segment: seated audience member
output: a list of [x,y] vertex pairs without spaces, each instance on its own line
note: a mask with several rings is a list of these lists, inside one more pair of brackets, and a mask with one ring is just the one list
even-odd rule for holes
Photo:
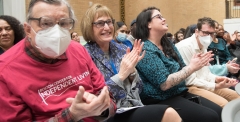
[[[141,39],[144,43],[143,49],[146,53],[143,59],[139,61],[136,67],[141,78],[143,82],[143,90],[140,95],[141,99],[144,104],[165,104],[177,109],[178,113],[184,122],[221,122],[221,107],[210,101],[202,97],[189,93],[185,84],[185,79],[192,73],[196,71],[202,67],[208,64],[211,59],[213,55],[209,53],[206,53],[202,55],[200,54],[193,56],[190,64],[186,66],[182,59],[182,58],[175,46],[167,38],[165,34],[168,30],[168,28],[166,25],[166,20],[161,14],[159,9],[154,7],[149,7],[141,12],[138,16],[136,22],[136,38]],[[202,105],[188,100],[193,98],[198,100],[195,102],[201,102]]]
[[[231,75],[236,73],[240,70],[239,65],[234,62],[230,61],[232,60],[232,56],[229,51],[227,45],[228,45],[224,39],[222,38],[217,38],[215,34],[219,32],[219,26],[218,22],[214,20],[215,26],[215,33],[212,37],[213,40],[212,41],[206,50],[211,51],[214,53],[214,60],[212,61],[211,62],[212,65],[215,65],[215,69],[210,69],[212,73],[218,75],[224,72],[225,72],[224,75],[219,75],[221,76],[225,76],[232,77]],[[228,66],[230,73],[226,72],[228,70],[224,70],[227,68],[216,68],[216,66],[224,66],[224,65]],[[212,68],[214,67],[209,67]],[[218,69],[220,70],[215,70]]]
[[25,36],[24,30],[22,24],[15,18],[11,16],[5,15],[1,15],[0,18],[0,54],[4,53],[7,50],[24,38]]
[[[228,88],[237,84],[237,80],[221,76],[217,76],[211,73],[208,66],[205,66],[193,72],[186,80],[186,85],[188,86],[189,90],[190,93],[198,95],[208,99],[213,102],[221,106],[222,107],[227,104],[227,102],[235,99],[240,97],[236,92]],[[181,42],[177,43],[176,46],[180,53],[183,58],[184,62],[187,64],[191,64],[192,59],[191,57],[195,55],[197,53],[207,53],[207,49],[211,42],[215,34],[215,25],[214,21],[210,18],[206,17],[198,19],[197,28],[197,29],[194,34],[190,37],[181,41]]]
[[[212,73],[219,76],[226,76],[230,73],[235,74],[239,69],[239,65],[234,62],[230,62],[232,61],[229,62],[225,64],[219,65],[209,65],[209,68],[211,72]],[[194,33],[195,35],[195,31],[197,31],[197,25],[195,24],[188,26],[186,30],[186,32],[184,36],[184,39],[191,37]]]
[[236,60],[238,61],[236,62],[240,64],[240,32],[237,32],[236,34],[236,38],[234,42],[236,43],[234,43],[235,49],[234,51],[233,51],[238,60]]
[[[229,33],[228,32],[222,29],[222,31],[225,31],[223,33],[224,33],[222,37],[218,36],[218,38],[221,38],[225,40],[226,44],[226,45],[228,48],[228,50],[230,45],[231,47],[232,42],[233,44],[235,39],[236,39],[235,35],[236,36],[234,32],[233,36],[235,37],[233,41],[231,40],[234,38],[231,38]],[[217,31],[220,33],[222,33],[221,31]],[[219,26],[221,26],[220,23]],[[218,28],[218,30],[219,30],[219,29]]]
[[127,40],[127,34],[128,36],[127,32],[128,30],[126,25],[122,22],[116,22],[115,27],[115,34],[114,38],[115,36],[114,41],[116,41],[118,43],[122,43],[131,49],[132,49],[133,45],[132,45],[131,41]]
[[[85,46],[90,54],[97,67],[98,67],[105,78],[106,83],[110,89],[110,92],[112,92],[117,102],[117,106],[118,110],[129,109],[127,108],[138,107],[122,113],[118,113],[113,117],[108,120],[108,122],[172,122],[181,122],[181,118],[173,108],[171,108],[167,105],[150,105],[144,106],[141,101],[139,95],[142,89],[142,82],[135,67],[139,60],[143,58],[145,53],[141,54],[143,43],[140,45],[141,41],[135,40],[133,50],[130,52],[129,48],[122,44],[112,41],[114,34],[114,24],[113,17],[111,11],[107,7],[100,4],[93,4],[87,11],[81,22],[81,30],[83,33],[83,38],[89,42]],[[100,34],[104,34],[103,36]]]
[[213,37],[212,35],[212,40],[210,44],[207,49],[209,51],[211,50],[214,54],[214,60],[212,61],[211,62],[212,65],[219,64],[217,65],[221,64],[225,64],[229,61],[232,60],[232,57],[229,51],[228,50],[227,45],[226,47],[227,43],[223,40],[225,39],[220,38],[216,38],[216,34],[218,31],[219,30],[218,27],[219,23],[214,20],[215,27],[215,31]]
[[182,31],[178,31],[174,34],[175,38],[174,43],[175,44],[179,42],[184,39],[184,36]]
[[[230,43],[229,47],[228,48],[230,52],[231,54],[232,52],[232,56],[236,59],[233,60],[238,64],[240,64],[240,32],[236,32],[232,35],[235,35],[235,39],[236,38],[233,42],[235,43]],[[239,73],[233,74],[232,73],[232,77],[236,77],[239,81],[240,79],[240,71],[237,72]]]
[[235,41],[234,40],[236,39],[236,35],[234,33],[231,37],[230,34],[227,32],[226,32],[221,24],[218,24],[218,31],[216,37],[224,40],[229,51],[232,57],[234,57],[233,53],[232,52],[234,48],[235,50],[235,46],[233,45],[235,45]]
[[136,20],[134,19],[130,24],[130,33],[129,33],[127,38],[130,42],[131,40],[132,45],[133,44],[135,39],[134,36],[136,25]]
[[171,33],[167,32],[166,35],[166,36],[173,44],[175,42],[174,37]]
[[179,31],[181,31],[184,35],[186,31],[186,29],[185,28],[180,28]]
[[186,29],[185,33],[184,34],[184,39],[191,37],[195,32],[197,28],[197,25],[195,24],[191,24],[193,25],[189,25]]
[[41,122],[45,121],[52,122],[74,122],[79,121],[90,122],[103,121],[113,115],[117,107],[110,96],[107,86],[105,86],[104,78],[100,71],[97,68],[85,48],[77,43],[71,41],[69,30],[74,27],[74,14],[72,9],[66,0],[31,0],[28,8],[27,23],[24,23],[24,29],[27,36],[16,45],[0,56],[0,112],[0,121],[3,122],[9,121],[14,122]]
[[71,39],[79,43],[80,41],[79,37],[77,32],[72,32],[71,35]]

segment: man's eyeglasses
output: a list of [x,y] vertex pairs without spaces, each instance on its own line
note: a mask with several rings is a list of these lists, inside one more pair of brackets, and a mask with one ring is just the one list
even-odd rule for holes
[[158,14],[152,17],[151,18],[151,19],[155,18],[159,18],[161,21],[164,17],[162,15]]
[[29,20],[37,20],[39,22],[39,26],[44,29],[48,29],[47,28],[55,26],[55,24],[58,24],[59,26],[68,30],[72,29],[74,25],[75,21],[73,19],[69,18],[64,18],[60,19],[58,23],[56,23],[55,19],[48,17],[41,17],[39,18],[29,18]]
[[97,28],[103,28],[105,26],[105,22],[108,26],[113,26],[114,22],[114,19],[110,19],[105,21],[101,20],[100,20],[96,22],[91,23],[95,25],[96,25]]
[[204,34],[202,35],[208,35],[212,36],[216,35],[216,32],[211,32],[199,30]]

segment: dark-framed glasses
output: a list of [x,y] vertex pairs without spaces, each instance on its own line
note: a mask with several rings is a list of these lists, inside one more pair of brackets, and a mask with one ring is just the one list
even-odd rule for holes
[[61,18],[57,23],[56,20],[54,18],[46,17],[42,17],[38,18],[29,18],[29,20],[37,20],[39,22],[39,26],[44,29],[48,29],[47,28],[55,26],[57,24],[61,27],[69,30],[73,28],[74,26],[75,21],[71,18]]
[[216,32],[211,32],[199,30],[204,34],[202,35],[208,35],[215,36],[216,34]]
[[96,22],[91,23],[93,24],[98,28],[103,28],[105,25],[106,24],[109,26],[113,26],[114,22],[114,19],[110,19],[105,21],[101,20],[100,20]]
[[151,19],[155,18],[159,18],[161,21],[164,17],[162,15],[158,14],[152,17],[151,18]]

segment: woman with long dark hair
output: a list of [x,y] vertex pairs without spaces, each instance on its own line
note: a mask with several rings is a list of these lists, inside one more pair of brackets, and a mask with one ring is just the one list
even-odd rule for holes
[[136,63],[144,57],[144,52],[141,56],[140,52],[142,51],[143,42],[141,45],[139,40],[134,40],[134,45],[132,51],[123,44],[112,41],[114,36],[114,24],[113,17],[109,8],[103,5],[99,4],[93,4],[87,11],[81,22],[81,30],[83,34],[84,39],[88,42],[85,46],[92,58],[92,59],[103,75],[111,93],[116,100],[117,108],[117,113],[114,117],[110,118],[107,122],[166,122],[180,122],[181,118],[180,117],[175,110],[167,105],[150,105],[144,106],[141,101],[139,94],[142,89],[142,81],[139,76],[137,71],[135,69]]
[[165,34],[169,28],[166,25],[166,20],[161,14],[159,9],[154,7],[149,7],[141,12],[137,17],[136,28],[136,38],[141,39],[144,43],[143,50],[147,51],[144,57],[137,65],[137,69],[139,74],[143,81],[143,90],[140,96],[144,104],[166,104],[178,109],[177,113],[178,112],[184,122],[221,122],[221,107],[206,99],[202,97],[189,93],[185,85],[185,80],[190,74],[204,66],[208,64],[211,59],[212,54],[208,53],[202,54],[197,54],[192,57],[190,65],[186,66],[181,56],[176,48],[173,43],[168,40],[165,36]]

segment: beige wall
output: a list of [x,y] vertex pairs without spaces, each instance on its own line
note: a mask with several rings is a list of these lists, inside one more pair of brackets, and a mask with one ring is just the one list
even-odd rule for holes
[[[120,2],[113,2],[113,0],[73,0],[69,0],[70,3],[74,10],[76,16],[78,20],[78,24],[77,22],[75,29],[74,27],[74,31],[76,31],[80,33],[80,24],[82,17],[85,13],[86,11],[89,7],[89,2],[96,3],[100,3],[104,5],[108,6],[113,13],[113,17],[117,20],[120,20],[120,8],[119,6]],[[114,0],[115,1],[120,1],[118,0]]]
[[135,18],[136,18],[139,13],[145,8],[149,6],[154,6],[158,8],[160,8],[160,10],[162,14],[167,20],[167,21],[169,28],[169,32],[174,33],[180,28],[186,28],[188,25],[197,23],[197,19],[206,16],[216,20],[217,21],[221,24],[223,24],[223,19],[225,19],[225,0],[125,0],[126,4],[126,22],[129,26],[129,23]]
[[[92,2],[92,4],[96,3],[100,3],[107,6],[112,10],[113,16],[115,19],[115,20],[119,21],[120,19],[120,4],[119,0],[114,0],[115,1],[117,2],[113,2],[113,0],[74,0],[68,0],[74,11],[77,19],[78,20],[73,31],[75,31],[79,33],[81,36],[80,28],[80,24],[82,17],[85,13],[86,11],[89,7],[89,2]],[[26,0],[26,8],[27,6],[26,10],[28,8],[29,2],[31,0]]]
[[[144,9],[150,6],[154,6],[158,8],[160,8],[162,14],[167,20],[167,21],[169,28],[169,32],[174,33],[180,28],[186,28],[188,25],[197,23],[197,19],[205,16],[210,17],[216,20],[221,24],[223,24],[223,19],[225,19],[225,0],[125,0],[125,23],[129,26],[130,22]],[[120,20],[120,4],[119,0],[69,0],[69,1],[75,12],[78,22],[74,30],[80,33],[80,27],[79,22],[80,22],[83,15],[85,13],[89,6],[89,2],[95,3],[99,3],[103,4],[107,6],[112,10],[115,20],[118,21]],[[30,0],[26,0],[27,6]]]

